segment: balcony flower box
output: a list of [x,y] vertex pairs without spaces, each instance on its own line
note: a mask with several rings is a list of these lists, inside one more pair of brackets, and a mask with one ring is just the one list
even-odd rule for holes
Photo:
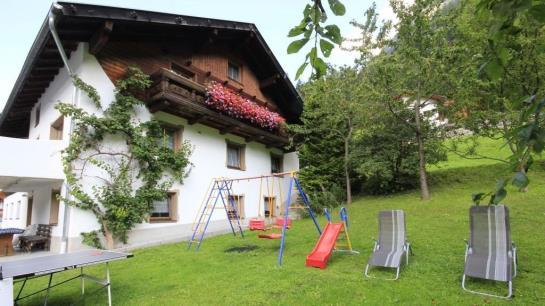
[[277,113],[250,100],[216,82],[211,82],[207,87],[206,98],[204,102],[207,107],[236,119],[247,122],[258,127],[272,131],[277,131],[285,124],[285,119]]

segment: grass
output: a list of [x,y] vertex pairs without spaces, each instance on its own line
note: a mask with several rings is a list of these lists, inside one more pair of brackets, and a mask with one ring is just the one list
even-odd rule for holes
[[[465,168],[486,165],[490,165],[500,163],[498,160],[483,158],[484,157],[491,157],[503,160],[507,160],[512,153],[502,140],[497,140],[489,138],[480,137],[475,140],[477,144],[476,149],[479,156],[472,156],[471,159],[464,158],[450,151],[447,154],[448,160],[429,167],[430,172],[444,169]],[[451,147],[453,141],[456,141],[458,147],[458,151],[463,152],[471,147],[472,142],[476,138],[469,136],[467,137],[460,137],[446,142],[447,149]]]
[[[530,174],[531,183],[529,193],[520,193],[511,188],[506,202],[510,208],[512,236],[519,249],[519,275],[514,282],[516,298],[508,301],[468,294],[460,288],[464,257],[464,239],[468,237],[468,213],[471,192],[492,189],[494,179],[507,173],[503,166],[488,164],[463,167],[456,161],[450,166],[432,170],[432,200],[421,203],[417,191],[383,197],[361,197],[348,207],[351,222],[350,235],[354,246],[362,255],[334,254],[325,270],[304,267],[305,258],[312,249],[318,237],[310,219],[297,221],[288,233],[283,268],[277,268],[276,263],[279,240],[258,240],[255,233],[247,232],[244,240],[225,235],[206,239],[199,252],[186,250],[186,243],[180,243],[136,250],[133,259],[112,263],[113,305],[267,305],[272,304],[295,305],[396,305],[518,305],[545,304],[545,269],[544,260],[545,206],[543,200],[545,196],[545,167],[539,163]],[[400,280],[396,282],[362,278],[362,271],[373,246],[372,238],[377,234],[377,212],[386,209],[402,209],[406,211],[408,236],[414,249],[410,264],[402,268]],[[79,295],[78,282],[70,286],[63,286],[53,291],[51,304],[59,305]],[[471,281],[470,286],[503,294],[507,288],[502,284],[484,281]],[[90,305],[102,304],[106,297],[102,294],[85,302]],[[33,287],[46,284],[43,278],[31,282]],[[375,271],[382,276],[391,275],[392,271]],[[98,273],[102,272],[97,266],[88,270]],[[28,304],[39,304],[39,299],[33,299]],[[325,219],[320,217],[320,224],[325,225]],[[63,277],[68,277],[71,273],[64,273]]]

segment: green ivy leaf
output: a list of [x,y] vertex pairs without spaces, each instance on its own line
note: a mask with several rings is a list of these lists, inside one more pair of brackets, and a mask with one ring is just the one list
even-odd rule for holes
[[298,69],[296,73],[295,79],[298,80],[301,75],[304,71],[308,65],[308,62],[304,62]]
[[287,49],[287,53],[290,54],[296,53],[310,40],[307,38],[303,38],[305,39],[296,40],[290,43],[290,44]]
[[344,5],[338,0],[328,0],[329,6],[332,12],[337,16],[342,16],[346,13],[346,9]]
[[482,200],[483,200],[486,195],[486,193],[482,192],[478,193],[473,193],[472,196],[472,201],[475,205],[479,205]]
[[539,4],[532,6],[530,10],[529,9],[531,15],[538,21],[541,22],[545,22],[545,3],[540,3],[542,4]]
[[306,19],[310,18],[310,15],[312,11],[313,8],[314,7],[309,4],[307,4],[304,9],[303,12],[304,19]]
[[491,196],[489,204],[493,204],[495,205],[500,204],[503,199],[507,196],[507,191],[505,188],[507,181],[504,179],[498,179],[496,183],[496,189],[493,195]]
[[496,192],[493,196],[492,194],[490,205],[491,204],[497,205],[500,204],[503,199],[507,196],[507,192],[505,189],[501,189],[497,191]]
[[529,183],[529,179],[528,178],[523,172],[519,171],[513,176],[512,180],[512,184],[516,186],[521,189],[527,187]]
[[505,188],[505,187],[507,184],[507,180],[503,179],[498,179],[496,183],[496,191],[501,189]]
[[310,59],[311,64],[314,68],[314,65],[312,63],[316,60],[317,56],[317,51],[316,47],[313,47],[307,55]]
[[329,57],[334,47],[334,45],[328,41],[323,39],[321,39],[320,42],[320,48],[322,52],[325,57]]
[[493,80],[498,80],[501,76],[503,71],[503,67],[500,62],[497,58],[495,58],[484,64],[484,69],[489,77]]
[[315,71],[315,77],[318,78],[326,74],[327,69],[327,65],[326,64],[321,58],[317,57],[316,57],[314,61],[311,62],[311,64]]
[[342,43],[342,38],[340,30],[338,26],[336,25],[329,25],[325,26],[325,28],[326,32],[324,34],[325,37],[329,39],[333,42],[339,45]]
[[288,34],[288,37],[294,37],[302,34],[306,31],[307,23],[304,19],[300,24],[291,29]]
[[509,62],[510,56],[508,49],[504,47],[497,49],[498,57],[498,58],[502,66],[505,66]]

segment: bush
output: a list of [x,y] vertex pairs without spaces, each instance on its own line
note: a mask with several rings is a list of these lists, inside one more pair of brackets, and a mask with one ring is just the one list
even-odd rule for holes
[[311,205],[312,209],[317,213],[323,213],[325,208],[331,209],[335,207],[340,206],[345,200],[345,190],[337,184],[332,184],[327,188],[322,188],[322,190],[312,190],[306,194],[308,195]]
[[99,233],[99,231],[94,230],[96,231],[84,232],[80,233],[80,234],[82,238],[82,243],[91,247],[99,249],[104,249],[104,248],[100,240]]

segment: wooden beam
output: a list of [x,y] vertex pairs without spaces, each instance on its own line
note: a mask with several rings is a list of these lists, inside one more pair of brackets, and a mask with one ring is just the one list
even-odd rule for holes
[[110,34],[112,32],[114,23],[111,21],[105,21],[101,27],[94,33],[90,40],[89,45],[89,52],[94,55],[97,55],[103,48],[109,40]]
[[240,127],[232,125],[234,126],[228,126],[225,128],[220,130],[220,134],[222,135],[226,135],[224,134],[235,132],[239,130],[239,128]]
[[278,74],[276,74],[261,81],[260,82],[260,89],[263,90],[268,88],[276,84],[280,79],[280,75]]
[[45,90],[45,88],[43,87],[39,88],[23,88],[23,89],[20,94],[22,95],[27,94],[33,94],[43,93]]
[[62,66],[63,64],[62,59],[41,59],[41,58],[37,60],[37,65],[42,66]]
[[201,122],[207,119],[207,116],[201,115],[203,116],[198,116],[188,119],[188,124],[193,125]]
[[25,83],[24,88],[27,89],[42,88],[47,86],[50,82],[51,81],[30,81]]
[[159,111],[163,110],[169,107],[172,104],[168,101],[164,100],[162,100],[148,107],[150,113],[155,113]]

